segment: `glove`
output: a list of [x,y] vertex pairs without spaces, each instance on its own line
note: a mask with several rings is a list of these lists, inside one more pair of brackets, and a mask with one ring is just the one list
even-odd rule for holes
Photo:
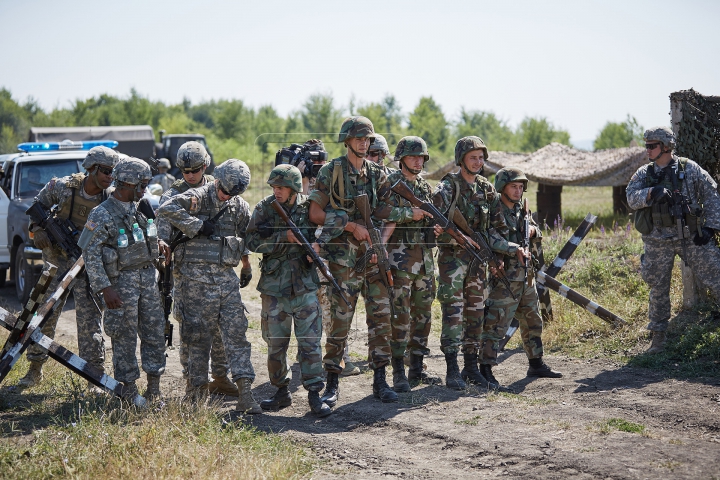
[[241,269],[240,280],[240,288],[245,288],[250,282],[252,278],[252,269],[250,268],[243,268]]
[[52,246],[52,244],[47,233],[44,229],[40,229],[34,232],[34,243],[37,248],[42,250],[48,248]]
[[269,238],[273,233],[273,228],[270,224],[266,223],[257,226],[257,229],[260,236],[263,239]]
[[201,235],[210,237],[214,232],[215,228],[214,224],[204,219],[202,227],[197,234]]
[[658,203],[662,201],[667,201],[667,199],[671,198],[672,193],[667,189],[661,186],[655,186],[651,191],[650,198],[653,203]]
[[701,230],[696,233],[693,239],[693,243],[698,246],[702,246],[707,245],[714,236],[716,232],[712,229],[704,226]]

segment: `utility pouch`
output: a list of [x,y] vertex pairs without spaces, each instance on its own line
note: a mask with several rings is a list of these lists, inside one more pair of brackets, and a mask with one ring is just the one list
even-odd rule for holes
[[220,264],[221,244],[222,239],[202,238],[194,238],[185,243],[184,261],[189,262],[203,262]]
[[119,270],[128,270],[142,266],[152,261],[146,242],[138,242],[132,244],[125,248],[118,248],[118,264]]
[[228,236],[223,238],[223,242],[220,259],[222,265],[236,267],[240,263],[243,251],[243,242],[235,236]]
[[670,213],[670,207],[668,203],[660,203],[652,206],[652,217],[653,225],[657,227],[673,227],[674,225],[672,217]]
[[644,208],[634,212],[634,226],[640,233],[644,235],[648,235],[652,232],[653,226],[653,221],[651,208]]
[[110,247],[104,246],[102,248],[102,259],[103,263],[106,273],[109,278],[115,278],[119,276],[118,259],[118,250]]
[[699,213],[697,210],[695,214],[689,212],[685,214],[685,219],[686,225],[691,235],[693,235],[700,231],[702,227],[702,220],[701,218],[702,212],[700,209]]

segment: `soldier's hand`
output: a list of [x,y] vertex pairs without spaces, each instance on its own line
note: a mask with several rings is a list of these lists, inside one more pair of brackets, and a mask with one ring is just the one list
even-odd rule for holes
[[201,228],[199,232],[197,233],[200,235],[206,236],[210,236],[214,233],[215,229],[215,225],[211,222],[207,220],[204,220]]
[[413,207],[412,210],[412,217],[413,221],[417,221],[421,220],[426,217],[433,218],[433,217],[430,213],[423,210],[421,208]]
[[666,201],[671,197],[672,193],[668,189],[659,185],[651,189],[650,198],[653,203],[657,203],[662,201]]
[[481,250],[481,247],[471,238],[467,237],[467,241],[469,241],[476,249]]
[[286,234],[287,236],[288,242],[292,243],[296,243],[302,245],[302,244],[296,237],[292,231],[293,230],[287,230]]
[[443,233],[444,233],[444,229],[438,224],[435,224],[433,227],[435,236],[436,238]]
[[245,288],[250,282],[252,278],[252,269],[243,267],[241,270],[240,279],[240,288]]
[[39,229],[34,232],[33,240],[36,247],[41,250],[48,248],[52,246],[52,244],[47,233],[44,229]]
[[165,265],[169,264],[171,260],[171,252],[170,248],[168,244],[162,240],[158,240],[158,243],[160,254],[164,256],[165,260]]
[[319,255],[320,255],[320,252],[321,248],[319,244],[315,242],[313,242],[311,246],[312,246],[313,250]]
[[530,229],[529,227],[530,233],[529,235],[532,239],[533,238],[537,235],[537,230],[535,226],[531,225],[530,224]]
[[704,226],[701,230],[696,233],[693,239],[693,243],[698,246],[702,246],[707,245],[714,236],[716,232],[712,229]]
[[268,223],[264,223],[257,226],[257,230],[260,237],[263,239],[269,238],[273,233],[273,227],[272,225]]
[[356,240],[361,242],[366,241],[372,245],[372,240],[371,242],[370,236],[366,227],[353,222],[348,222],[348,226],[352,224],[354,228],[351,232]]
[[524,266],[527,258],[529,257],[529,252],[524,248],[521,247],[516,251],[516,255],[521,265]]
[[123,303],[118,295],[112,287],[105,287],[102,291],[105,302],[108,309],[117,309],[122,307]]

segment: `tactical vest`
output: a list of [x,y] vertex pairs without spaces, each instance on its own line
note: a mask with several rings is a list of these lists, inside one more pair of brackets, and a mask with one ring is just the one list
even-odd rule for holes
[[86,199],[79,191],[83,186],[83,182],[88,175],[82,173],[72,174],[70,180],[65,185],[72,190],[72,194],[66,198],[64,202],[58,208],[57,218],[62,219],[69,219],[79,230],[83,227],[91,210],[107,199],[107,191],[103,190],[100,196],[100,200],[94,199]]
[[[435,240],[434,233],[430,232],[432,238],[426,238],[424,228],[431,224],[431,220],[426,217],[423,220],[404,223],[396,227],[388,243],[399,243],[400,239],[405,245],[417,245],[429,243]],[[390,183],[393,184],[399,180],[405,182],[416,195],[421,200],[432,202],[432,193],[430,185],[425,181],[418,177],[418,192],[415,186],[408,183],[402,173],[398,169],[397,173],[393,172],[390,177]],[[409,208],[414,206],[410,202],[399,195],[394,195],[397,199],[399,207]]]
[[[180,178],[173,183],[170,188],[173,188],[177,190],[179,194],[185,193],[187,191],[191,188],[200,188],[198,187],[192,187],[183,179],[185,178]],[[205,179],[205,183],[204,183],[199,186],[203,186],[210,182],[214,182],[214,178],[212,175],[204,174],[203,177]]]
[[[244,249],[243,241],[236,236],[236,222],[241,214],[240,207],[237,203],[231,203],[216,222],[213,234],[208,237],[198,235],[178,247],[176,251],[180,261],[191,263],[208,263],[234,267],[239,265]],[[201,220],[207,220],[213,218],[223,207],[215,207],[207,194],[200,199],[200,209],[194,216]]]
[[346,211],[351,221],[363,224],[361,214],[355,209],[354,199],[358,194],[367,193],[371,208],[374,210],[377,205],[377,172],[373,168],[378,168],[371,162],[365,161],[366,170],[370,181],[370,188],[360,192],[355,184],[350,181],[348,171],[351,167],[349,160],[346,156],[342,156],[333,160],[331,164],[333,168],[330,187],[330,203],[333,209]]
[[[136,270],[151,264],[159,257],[159,251],[157,237],[147,237],[147,219],[141,212],[137,211],[126,213],[112,202],[108,201],[104,205],[112,217],[117,230],[124,229],[129,241],[128,247],[122,248],[116,246],[103,248],[103,261],[109,278],[114,276],[115,271]],[[132,233],[134,223],[138,224],[144,235],[145,240],[141,242],[136,242]]]
[[[275,272],[282,266],[284,262],[300,259],[306,255],[304,250],[300,245],[290,242],[282,252],[274,253],[264,253],[260,263],[260,268],[263,273],[269,275]],[[298,194],[296,200],[296,204],[293,209],[288,215],[294,223],[300,227],[302,218],[308,218],[310,203],[307,196],[302,194]],[[273,232],[290,229],[287,225],[269,204],[269,202],[263,207],[272,212],[274,220],[273,225]],[[305,238],[310,242],[315,240],[312,238]],[[273,201],[273,197],[268,201]],[[300,265],[304,265],[303,261]]]

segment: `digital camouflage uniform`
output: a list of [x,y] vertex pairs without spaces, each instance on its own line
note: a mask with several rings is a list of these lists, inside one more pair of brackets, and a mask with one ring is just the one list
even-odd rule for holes
[[[287,238],[288,227],[270,204],[276,197],[270,195],[257,204],[253,212],[248,229],[247,245],[250,250],[263,254],[260,279],[257,286],[262,298],[262,309],[261,318],[263,338],[268,345],[268,370],[271,383],[278,388],[288,386],[292,377],[286,359],[293,325],[299,348],[300,366],[303,385],[306,389],[318,391],[323,389],[322,352],[320,342],[322,334],[322,320],[316,292],[319,280],[315,269],[305,259],[306,253],[299,244],[289,242]],[[315,227],[310,225],[308,217],[309,202],[306,195],[298,193],[293,205],[284,204],[289,216],[298,227],[309,242],[313,241]],[[257,229],[259,225],[264,227],[263,233]]]
[[162,188],[164,192],[168,191],[176,181],[175,177],[168,173],[161,173],[156,175],[151,179],[150,184],[159,184]]

